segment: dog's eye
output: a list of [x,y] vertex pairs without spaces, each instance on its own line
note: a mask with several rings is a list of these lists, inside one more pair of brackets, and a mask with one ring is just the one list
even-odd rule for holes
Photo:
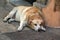
[[42,23],[39,25],[42,26]]
[[37,24],[33,24],[36,26],[37,26]]

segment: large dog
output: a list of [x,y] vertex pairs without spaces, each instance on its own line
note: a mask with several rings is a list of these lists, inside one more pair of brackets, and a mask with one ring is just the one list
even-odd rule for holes
[[[42,19],[41,12],[38,8],[31,6],[31,7],[27,7],[27,6],[18,6],[18,7],[14,7],[13,10],[4,18],[4,21],[8,21],[10,22],[15,20],[15,21],[20,21],[20,26],[18,28],[19,31],[21,31],[23,29],[24,26],[28,25],[30,28],[34,29],[35,31],[39,31],[41,29],[45,31],[46,29],[43,27],[43,24],[44,24],[44,20]],[[13,19],[13,17],[15,15],[15,18]],[[9,19],[10,18],[10,19]],[[9,19],[9,20],[8,19]]]

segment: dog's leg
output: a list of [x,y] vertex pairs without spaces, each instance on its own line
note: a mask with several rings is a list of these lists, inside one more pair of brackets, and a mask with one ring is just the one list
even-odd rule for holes
[[20,24],[19,28],[18,26],[18,31],[21,31],[22,30],[25,25],[26,27],[27,22],[26,15],[22,18],[19,19],[21,19]]
[[20,24],[19,28],[18,26],[18,31],[21,31],[25,25],[26,24],[25,21],[21,21]]
[[15,7],[4,19],[3,21],[8,21],[9,18],[12,18],[15,13],[16,13],[17,9]]

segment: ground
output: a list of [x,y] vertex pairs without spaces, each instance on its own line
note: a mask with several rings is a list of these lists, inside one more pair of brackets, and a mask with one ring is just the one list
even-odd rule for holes
[[24,30],[20,32],[17,32],[17,27],[18,29],[19,23],[18,22],[14,22],[10,23],[11,24],[5,23],[3,22],[3,18],[10,12],[13,7],[14,6],[8,5],[7,6],[1,7],[0,8],[0,40],[60,40],[60,29],[58,28],[59,29],[53,28],[51,28],[47,27],[46,30],[47,28],[46,32],[36,32],[30,29],[26,28],[24,28]]

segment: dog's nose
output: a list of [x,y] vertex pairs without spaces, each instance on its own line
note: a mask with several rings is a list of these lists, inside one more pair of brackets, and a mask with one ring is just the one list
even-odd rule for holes
[[38,32],[42,32],[41,31],[45,32],[45,30],[39,29],[38,28]]
[[42,31],[40,30],[42,29],[38,29],[38,32]]

